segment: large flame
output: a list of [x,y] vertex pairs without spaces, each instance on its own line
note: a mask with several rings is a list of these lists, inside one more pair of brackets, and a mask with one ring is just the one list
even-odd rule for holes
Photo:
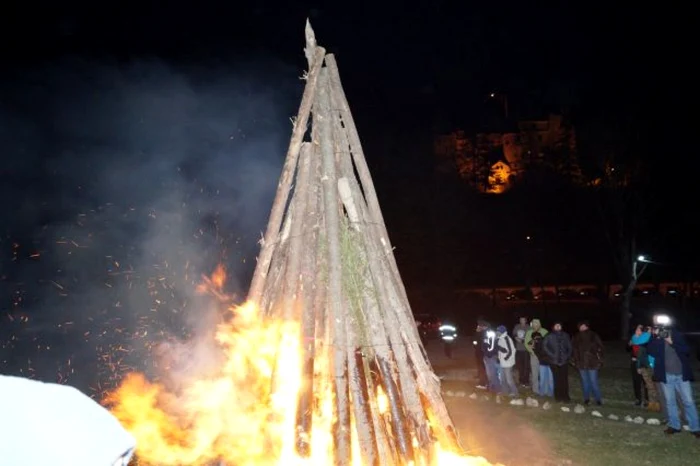
[[[136,373],[129,374],[118,389],[108,395],[105,401],[114,414],[137,439],[139,464],[170,466],[211,464],[215,460],[228,465],[244,466],[248,465],[323,466],[333,464],[332,419],[333,396],[330,381],[327,377],[318,378],[318,374],[328,374],[326,360],[315,359],[315,399],[312,423],[310,458],[300,458],[295,451],[297,401],[302,379],[299,323],[262,319],[254,302],[249,302],[229,309],[234,318],[217,326],[216,339],[226,359],[215,375],[192,380],[176,393],[170,392],[162,385],[148,382],[143,375]],[[490,465],[485,459],[478,457],[465,457],[443,450],[437,445],[436,466]],[[225,281],[225,270],[220,266],[211,278],[201,285],[199,291],[209,290],[219,297]],[[386,412],[389,402],[380,387],[375,395],[379,412]],[[353,435],[353,451],[358,452],[357,438]],[[353,455],[355,466],[361,466],[358,455]],[[273,384],[273,376],[282,383]]]

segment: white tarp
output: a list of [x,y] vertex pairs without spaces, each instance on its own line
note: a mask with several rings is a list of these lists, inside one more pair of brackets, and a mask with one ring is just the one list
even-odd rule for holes
[[113,466],[121,458],[126,459],[122,464],[127,464],[133,454],[136,444],[135,440],[112,414],[92,399],[73,387],[50,383],[44,383],[24,378],[0,375],[0,466]]

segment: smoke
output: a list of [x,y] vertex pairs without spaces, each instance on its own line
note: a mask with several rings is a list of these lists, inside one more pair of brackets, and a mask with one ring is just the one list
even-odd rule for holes
[[194,294],[194,285],[221,261],[229,271],[228,292],[243,296],[254,264],[260,233],[265,227],[291,129],[290,120],[302,86],[294,79],[296,71],[278,63],[247,63],[238,67],[173,68],[155,60],[124,64],[97,64],[78,61],[64,61],[5,77],[0,97],[0,140],[3,153],[0,174],[0,193],[3,197],[0,268],[4,315],[0,319],[0,370],[101,391],[132,369],[161,373],[155,354],[186,352],[192,367],[213,358],[200,344],[182,349],[180,341],[195,341],[211,330],[218,318],[211,302]]

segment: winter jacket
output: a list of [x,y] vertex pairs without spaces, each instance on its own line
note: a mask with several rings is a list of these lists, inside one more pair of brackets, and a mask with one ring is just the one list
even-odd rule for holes
[[483,338],[481,346],[483,356],[489,358],[498,357],[498,349],[496,331],[490,330],[483,332]]
[[497,343],[499,352],[499,360],[501,367],[512,367],[515,365],[516,355],[516,348],[513,339],[505,333],[498,337]]
[[525,338],[525,344],[526,348],[531,354],[536,355],[533,345],[534,345],[533,339],[533,335],[538,334],[542,337],[546,337],[548,333],[547,329],[541,328],[537,331],[531,328],[531,329],[527,331]]
[[474,345],[476,354],[479,359],[483,359],[483,342],[486,338],[486,331],[478,331],[473,335],[474,341]]
[[594,332],[590,330],[585,330],[577,333],[573,338],[571,343],[573,355],[572,359],[577,369],[582,370],[599,370],[603,363],[603,345],[599,336]]
[[[683,335],[678,331],[672,328],[671,335],[673,343],[672,347],[676,352],[682,364],[682,381],[693,381],[694,379],[690,358],[690,349]],[[653,380],[659,382],[666,383],[665,353],[666,348],[664,339],[658,338],[652,338],[647,347],[648,352],[654,359]]]
[[526,351],[527,349],[525,345],[525,339],[527,332],[531,329],[529,325],[525,325],[517,324],[513,329],[512,333],[514,342],[515,342],[517,351]]
[[549,333],[545,338],[543,344],[543,348],[551,364],[557,366],[562,366],[568,363],[572,353],[571,340],[567,332],[562,331]]
[[636,334],[632,336],[630,342],[636,349],[635,354],[637,361],[637,368],[652,368],[653,370],[655,360],[653,356],[649,355],[648,350],[648,344],[651,339],[651,332],[645,332],[638,336]]
[[535,332],[532,336],[532,354],[537,357],[540,366],[549,366],[549,359],[544,351],[543,347],[543,343],[545,338],[541,333]]

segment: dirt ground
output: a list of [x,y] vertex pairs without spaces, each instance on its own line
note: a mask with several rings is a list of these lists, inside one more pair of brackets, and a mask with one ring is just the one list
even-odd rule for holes
[[449,409],[459,433],[462,444],[469,454],[476,456],[482,456],[493,463],[500,463],[506,466],[549,466],[571,464],[565,459],[559,459],[553,458],[547,441],[529,424],[525,418],[527,411],[494,408],[492,403],[476,403],[464,398],[459,401],[446,400]]

